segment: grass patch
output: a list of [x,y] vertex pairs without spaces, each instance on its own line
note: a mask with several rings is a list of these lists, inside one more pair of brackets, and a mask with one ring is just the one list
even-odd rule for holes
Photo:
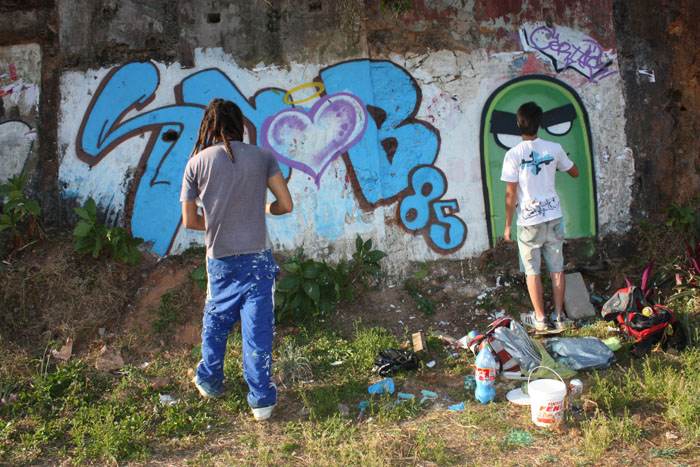
[[[322,319],[305,318],[279,333],[287,333],[273,349],[274,372],[285,375],[278,405],[270,422],[254,423],[246,399],[248,388],[243,377],[240,328],[235,328],[229,337],[224,370],[226,378],[224,398],[203,401],[191,383],[191,373],[201,356],[201,348],[164,341],[158,348],[144,344],[147,349],[134,358],[132,337],[151,342],[154,334],[168,335],[188,318],[180,314],[180,306],[189,300],[189,291],[165,294],[155,317],[157,324],[144,326],[143,336],[112,334],[109,344],[121,348],[132,363],[113,373],[98,372],[93,364],[101,342],[92,340],[103,320],[91,321],[84,335],[92,337],[74,341],[92,349],[66,364],[45,358],[64,341],[63,330],[77,330],[78,314],[72,307],[64,328],[46,320],[44,328],[31,323],[35,295],[50,280],[58,280],[55,266],[37,275],[39,268],[15,264],[7,268],[16,286],[3,313],[26,310],[32,331],[49,329],[29,352],[18,345],[25,337],[9,339],[6,334],[20,322],[1,323],[0,386],[0,464],[111,464],[266,465],[382,466],[397,465],[585,465],[626,463],[684,465],[697,465],[700,436],[700,358],[698,326],[699,298],[685,297],[674,305],[675,317],[689,329],[691,347],[677,354],[658,352],[644,359],[631,359],[626,347],[617,352],[618,364],[605,371],[580,373],[585,385],[583,397],[595,401],[598,410],[568,418],[561,432],[534,428],[527,408],[513,406],[504,399],[511,383],[499,379],[496,402],[482,406],[463,390],[463,375],[473,373],[473,355],[467,351],[451,349],[429,332],[430,324],[425,325],[428,350],[420,356],[423,361],[437,360],[435,368],[392,374],[397,391],[415,394],[414,400],[400,401],[396,394],[369,396],[366,385],[380,378],[371,371],[378,352],[409,339],[408,327],[398,336],[381,327],[365,328],[359,320],[347,332],[349,316],[338,313]],[[512,314],[529,301],[521,284],[510,278],[486,294],[480,308],[505,309]],[[564,335],[608,337],[607,323],[597,322]],[[97,292],[102,278],[91,277],[83,285],[82,293]],[[201,263],[201,252],[194,252],[190,257],[179,260],[185,268]],[[421,403],[421,388],[437,392],[438,399]],[[99,268],[115,268],[106,275],[114,279],[121,263],[101,263]],[[90,270],[90,257],[81,258],[79,276]],[[467,407],[460,413],[446,408],[463,400]],[[427,290],[426,273],[412,280]],[[361,400],[369,403],[362,419],[357,420]],[[472,321],[467,325],[483,330],[486,323]],[[177,402],[172,406],[160,398],[167,395]],[[118,317],[110,312],[99,319]],[[55,300],[61,306],[70,302]]]
[[654,408],[664,414],[669,421],[677,423],[690,439],[700,439],[700,411],[697,404],[700,399],[700,348],[694,347],[685,351],[680,358],[663,353],[654,354],[642,361],[633,361],[629,368],[618,367],[618,372],[595,373],[591,381],[591,396],[606,413],[617,414],[627,411],[633,411],[641,407]]
[[622,416],[618,417],[611,415],[599,414],[588,420],[582,424],[584,453],[591,459],[599,459],[614,445],[634,445],[645,436],[645,431],[634,423],[629,417],[627,412],[624,412]]
[[134,278],[140,274],[137,269],[120,262],[94,260],[91,256],[79,256],[73,253],[69,242],[64,239],[55,239],[50,241],[51,254],[49,258],[27,263],[20,261],[7,262],[0,270],[0,318],[0,335],[4,341],[25,349],[34,355],[42,352],[48,338],[63,341],[69,336],[76,342],[91,341],[97,328],[113,324],[123,312],[131,296],[131,290]]
[[462,458],[454,447],[449,445],[443,436],[437,435],[432,428],[430,423],[424,423],[418,430],[411,441],[415,444],[415,452],[416,456],[427,461],[432,462],[438,465],[454,465],[460,462]]
[[88,460],[107,459],[122,460],[135,459],[141,459],[148,453],[148,415],[137,404],[123,404],[112,401],[92,407],[83,407],[75,413],[70,431],[74,447],[73,452],[76,462],[81,463]]
[[120,375],[111,376],[93,369],[84,360],[75,360],[58,365],[42,366],[41,371],[19,383],[16,401],[1,405],[0,410],[0,438],[3,442],[0,451],[0,460],[18,464],[31,463],[46,456],[47,452],[58,446],[60,455],[69,456],[77,463],[100,461],[142,460],[151,452],[155,439],[168,440],[204,433],[212,419],[211,411],[194,393],[178,394],[177,383],[161,389],[174,391],[179,401],[173,405],[163,404],[160,400],[160,393],[150,386],[148,377],[142,369],[128,366],[123,368]]

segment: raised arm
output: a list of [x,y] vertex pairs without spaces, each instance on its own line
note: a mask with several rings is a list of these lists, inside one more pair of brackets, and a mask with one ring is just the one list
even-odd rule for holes
[[268,187],[276,198],[274,202],[266,204],[266,214],[281,215],[291,212],[293,209],[293,202],[286,181],[281,173],[278,173],[268,179]]
[[567,172],[571,177],[576,178],[579,176],[579,170],[576,165],[575,162],[573,165]]

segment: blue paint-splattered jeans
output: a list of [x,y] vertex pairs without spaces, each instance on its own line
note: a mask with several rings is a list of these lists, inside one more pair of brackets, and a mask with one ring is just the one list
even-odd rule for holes
[[197,380],[215,395],[221,393],[224,376],[223,368],[227,341],[230,330],[237,321],[241,320],[244,377],[249,386],[248,403],[253,408],[270,406],[276,403],[276,387],[270,382],[272,361],[271,356],[274,326],[274,291],[275,277],[278,270],[271,251],[267,250],[262,253],[239,255],[216,259],[207,257],[208,287],[204,310],[202,337],[202,360],[197,367]]

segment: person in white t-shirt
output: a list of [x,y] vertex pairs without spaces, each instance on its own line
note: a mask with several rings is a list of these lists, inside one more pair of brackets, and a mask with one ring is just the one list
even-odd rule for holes
[[505,156],[500,180],[507,182],[505,202],[506,208],[504,239],[512,242],[510,234],[517,201],[517,234],[520,268],[525,275],[528,291],[535,311],[521,314],[521,319],[526,326],[534,328],[538,331],[547,331],[549,324],[545,313],[540,269],[542,255],[552,280],[555,309],[550,319],[553,326],[560,330],[570,322],[566,317],[563,307],[564,303],[565,284],[562,249],[564,236],[564,225],[560,203],[555,187],[555,176],[557,171],[566,172],[574,178],[579,176],[579,169],[569,158],[560,144],[540,139],[537,135],[542,117],[542,110],[534,101],[521,105],[517,112],[517,123],[522,133],[522,142],[510,149]]

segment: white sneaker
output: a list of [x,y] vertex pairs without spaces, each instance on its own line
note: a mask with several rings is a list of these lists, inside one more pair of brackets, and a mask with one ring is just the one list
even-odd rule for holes
[[253,415],[256,421],[261,421],[269,419],[276,404],[270,406],[258,408],[252,408]]
[[[261,421],[269,419],[276,404],[265,407],[256,408],[252,408],[253,415],[256,421]],[[270,382],[271,386],[275,388],[275,392],[277,390],[277,386],[274,382]]]
[[541,320],[537,319],[534,311],[527,313],[521,313],[520,315],[521,321],[525,327],[532,328],[539,332],[546,332],[549,328],[546,319]]

